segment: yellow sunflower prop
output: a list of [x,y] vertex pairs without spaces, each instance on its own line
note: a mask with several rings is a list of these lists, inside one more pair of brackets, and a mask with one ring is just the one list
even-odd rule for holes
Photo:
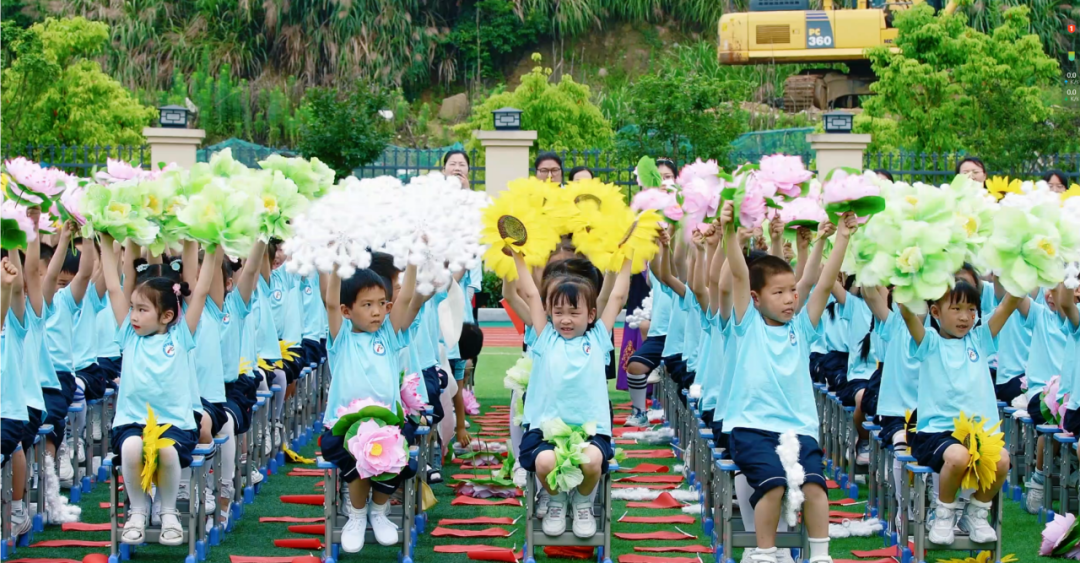
[[518,277],[513,259],[513,252],[521,253],[525,262],[529,266],[545,266],[548,257],[559,243],[559,234],[543,210],[546,199],[544,195],[549,186],[533,178],[528,180],[518,180],[510,183],[507,190],[499,194],[492,204],[483,210],[482,221],[481,242],[490,246],[484,257],[484,263],[501,278],[512,282]]
[[283,363],[280,359],[271,364],[262,358],[258,358],[257,363],[257,367],[265,373],[270,373],[277,369],[284,368]]
[[241,356],[238,371],[238,375],[245,375],[251,371],[252,367],[251,362]]
[[283,446],[283,451],[287,458],[290,463],[299,464],[314,464],[315,460],[310,458],[306,458],[300,455],[286,446]]
[[143,452],[144,462],[141,474],[141,484],[143,491],[149,493],[152,486],[156,481],[156,473],[159,449],[175,445],[175,440],[161,437],[171,426],[171,424],[158,425],[154,411],[148,404],[148,413],[143,432]]
[[986,188],[998,201],[1005,197],[1006,193],[1022,194],[1021,188],[1022,182],[1018,179],[1011,180],[1007,177],[994,176],[986,181]]
[[562,231],[566,233],[575,233],[581,230],[590,230],[598,222],[602,222],[602,216],[621,212],[628,208],[621,190],[614,185],[605,183],[598,179],[588,179],[571,182],[559,192],[559,203],[552,212],[553,218],[561,223]]
[[288,342],[283,340],[279,342],[279,348],[283,361],[292,361],[300,356],[298,354],[291,349],[296,346],[297,342]]
[[578,251],[587,256],[594,265],[603,271],[619,271],[626,260],[631,260],[631,273],[639,273],[644,270],[646,262],[654,257],[658,251],[657,238],[662,217],[656,210],[645,210],[637,214],[627,208],[610,215],[606,213],[601,213],[591,229],[574,232],[573,242]]
[[999,431],[1000,421],[988,430],[984,428],[985,421],[968,418],[962,410],[960,416],[954,420],[955,428],[952,436],[968,449],[969,461],[961,482],[961,487],[966,489],[987,490],[993,485],[996,479],[997,465],[1001,458],[1001,452],[1004,446],[1003,433]]
[[1076,184],[1071,184],[1068,190],[1067,190],[1061,194],[1061,198],[1063,202],[1068,199],[1074,197],[1080,197],[1080,185]]
[[[991,552],[987,551],[982,551],[975,557],[969,557],[961,559],[956,558],[952,559],[938,559],[936,563],[995,563],[991,558]],[[1013,554],[1008,554],[1000,558],[1000,563],[1015,563],[1019,561],[1017,557]]]

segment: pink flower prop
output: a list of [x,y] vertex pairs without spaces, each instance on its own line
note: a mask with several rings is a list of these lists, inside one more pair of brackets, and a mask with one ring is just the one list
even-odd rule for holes
[[423,399],[419,392],[420,378],[417,374],[411,374],[404,377],[400,391],[401,401],[406,411],[410,414],[420,414],[426,409],[427,405]]
[[107,163],[106,170],[96,172],[97,179],[104,183],[112,183],[139,178],[149,178],[149,174],[144,170],[121,160],[108,158]]
[[38,230],[27,214],[28,209],[12,200],[5,200],[0,206],[0,216],[4,219],[11,219],[15,220],[20,230],[25,233],[27,242],[31,242],[36,239]]
[[708,216],[715,216],[721,201],[721,182],[715,176],[712,181],[699,177],[693,177],[682,188],[684,218],[685,224],[692,228],[684,229],[688,241],[692,235],[692,230]]
[[1060,389],[1060,375],[1055,375],[1051,377],[1043,391],[1043,400],[1053,420],[1048,422],[1061,422],[1066,409],[1067,400],[1062,401],[1058,401],[1057,396]]
[[364,408],[370,406],[379,406],[388,409],[392,409],[389,405],[367,398],[354,400],[347,406],[338,408],[335,414],[339,418],[346,415],[358,412]]
[[684,166],[676,180],[676,183],[683,188],[684,192],[691,184],[697,183],[704,187],[699,190],[707,193],[716,192],[716,205],[718,205],[722,181],[719,176],[720,172],[720,168],[715,160],[703,161],[697,159],[694,163]]
[[466,460],[463,460],[462,467],[484,467],[488,466],[499,465],[500,463],[498,456],[491,454],[481,454]]
[[855,201],[867,197],[880,196],[880,188],[865,174],[859,175],[849,174],[843,170],[836,170],[828,182],[824,184],[822,192],[824,205],[828,204]]
[[[1039,555],[1048,557],[1066,536],[1076,519],[1071,513],[1057,514],[1053,521],[1048,523],[1042,532],[1042,542],[1039,549]],[[1072,557],[1072,551],[1069,556]]]
[[480,414],[480,405],[473,392],[471,389],[463,389],[463,398],[466,415],[475,416]]
[[489,498],[512,498],[520,496],[516,487],[502,487],[490,485],[477,485],[469,483],[463,483],[458,489],[458,494],[480,499]]
[[790,201],[781,203],[782,208],[779,211],[779,218],[786,224],[790,224],[797,221],[807,221],[816,223],[820,223],[827,220],[827,214],[820,204],[816,199],[809,197],[801,197]]
[[26,192],[30,191],[51,198],[59,194],[63,189],[62,185],[58,186],[58,180],[67,175],[58,170],[42,168],[39,164],[22,157],[4,162],[5,170],[11,177],[15,185],[9,184],[9,188],[15,196],[35,205],[43,203],[42,198]]
[[81,201],[85,192],[85,188],[79,185],[77,181],[69,181],[59,201],[67,213],[80,225],[84,225],[86,220],[81,211]]
[[651,188],[643,190],[636,194],[632,200],[631,207],[634,211],[641,211],[646,209],[663,210],[673,206],[678,206],[676,194],[668,190],[657,188]]
[[778,193],[788,198],[795,198],[801,195],[801,184],[808,181],[813,177],[813,173],[807,170],[799,156],[789,156],[781,154],[762,157],[759,165],[760,169],[757,174],[763,182],[771,184],[775,186],[774,194]]
[[361,479],[366,479],[386,474],[397,474],[408,464],[408,453],[405,440],[397,426],[380,426],[377,422],[369,420],[360,423],[358,431],[354,437],[348,440],[347,448],[356,460],[356,466]]
[[56,234],[58,231],[57,226],[54,220],[55,216],[48,213],[42,213],[39,217],[37,228],[38,231],[50,234]]
[[684,212],[681,206],[677,203],[672,205],[664,208],[662,212],[664,216],[673,221],[678,221],[682,219],[684,215]]

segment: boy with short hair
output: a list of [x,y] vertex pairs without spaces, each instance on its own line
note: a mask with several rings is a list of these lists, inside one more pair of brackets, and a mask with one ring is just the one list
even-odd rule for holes
[[[732,457],[754,491],[749,502],[754,506],[757,546],[750,556],[753,563],[777,563],[775,536],[781,513],[787,472],[777,453],[782,433],[796,433],[800,448],[799,463],[805,471],[803,519],[809,536],[809,563],[829,563],[828,502],[821,450],[816,440],[819,425],[809,370],[810,345],[820,334],[820,319],[828,299],[830,283],[839,272],[850,235],[858,226],[851,213],[844,215],[839,225],[833,251],[803,310],[799,312],[799,298],[794,271],[785,260],[772,256],[761,257],[747,266],[736,244],[727,244],[727,259],[732,277],[733,333],[739,344],[733,377],[740,377],[739,385],[734,385],[723,427],[731,429],[730,437]],[[734,203],[725,202],[721,217],[726,239],[735,240]]]

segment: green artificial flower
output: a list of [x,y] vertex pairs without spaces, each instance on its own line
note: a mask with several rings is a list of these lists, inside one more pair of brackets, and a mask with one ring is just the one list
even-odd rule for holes
[[262,208],[260,232],[263,238],[288,239],[291,235],[290,220],[305,210],[309,201],[298,193],[296,184],[278,171],[267,172],[263,171],[257,175],[261,189],[256,195],[262,204]]
[[317,158],[306,159],[297,157],[293,158],[283,157],[277,153],[258,163],[263,170],[280,172],[283,176],[293,182],[302,196],[309,200],[319,199],[334,187],[335,172]]
[[201,191],[189,198],[186,206],[178,212],[177,218],[187,227],[186,233],[188,237],[212,248],[221,245],[227,254],[234,256],[246,256],[259,233],[260,219],[258,214],[252,212],[260,207],[258,201],[248,192],[231,188],[228,180],[222,177],[216,177],[202,187]]
[[581,465],[588,463],[589,459],[586,451],[590,444],[589,438],[596,433],[597,427],[596,422],[590,422],[580,426],[570,426],[558,418],[543,421],[541,428],[546,442],[553,443],[555,447],[554,452],[556,459],[555,469],[547,476],[547,482],[549,487],[560,492],[568,492],[580,485],[583,480],[583,475],[580,469]]
[[504,387],[509,390],[524,393],[527,389],[532,368],[532,356],[526,353],[521,356],[510,369],[508,369],[504,378]]
[[133,179],[112,184],[107,186],[95,183],[87,185],[85,194],[81,202],[82,212],[88,223],[95,231],[107,233],[117,240],[122,241],[130,239],[141,245],[150,245],[158,235],[159,227],[149,221],[143,198],[144,190],[140,184],[140,180]]
[[1023,296],[1040,287],[1052,287],[1064,280],[1065,255],[1061,250],[1072,251],[1063,244],[1060,227],[1059,210],[1045,203],[1028,210],[1017,207],[1001,207],[995,218],[993,232],[980,254],[986,264],[996,272],[1003,287],[1012,295]]

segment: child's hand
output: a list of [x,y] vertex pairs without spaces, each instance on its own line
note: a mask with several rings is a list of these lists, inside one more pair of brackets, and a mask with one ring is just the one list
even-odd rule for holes
[[70,237],[73,232],[78,228],[78,225],[72,220],[64,222],[61,231],[61,237]]
[[836,225],[828,220],[823,220],[819,225],[818,232],[819,238],[827,238],[832,236],[836,231]]
[[703,234],[707,244],[713,247],[719,245],[722,233],[715,223],[709,223]]
[[457,442],[463,447],[468,447],[471,443],[471,437],[468,432],[465,428],[457,428],[456,433]]
[[769,225],[770,227],[770,235],[772,240],[775,241],[780,240],[783,236],[785,225],[780,219],[778,215],[773,218]]
[[813,237],[813,233],[806,227],[799,227],[796,232],[797,234],[796,242],[798,249],[803,250],[808,248]]
[[753,235],[754,231],[751,229],[743,227],[739,227],[737,235],[737,241],[740,248],[743,248]]
[[724,202],[720,215],[720,222],[722,227],[726,229],[730,226],[734,226],[734,202],[730,200]]
[[703,250],[705,245],[705,238],[699,229],[694,229],[692,233],[692,241],[695,246],[699,250]]
[[665,248],[669,245],[671,236],[669,230],[666,228],[661,228],[658,233],[658,243],[661,248]]
[[858,220],[852,211],[847,211],[841,218],[840,224],[837,229],[838,236],[845,237],[849,237],[857,231],[858,227]]
[[14,281],[18,274],[18,272],[14,266],[6,256],[0,262],[0,281],[5,286],[10,286]]
[[41,211],[39,207],[32,207],[27,210],[27,216],[36,224],[38,223],[41,215]]

